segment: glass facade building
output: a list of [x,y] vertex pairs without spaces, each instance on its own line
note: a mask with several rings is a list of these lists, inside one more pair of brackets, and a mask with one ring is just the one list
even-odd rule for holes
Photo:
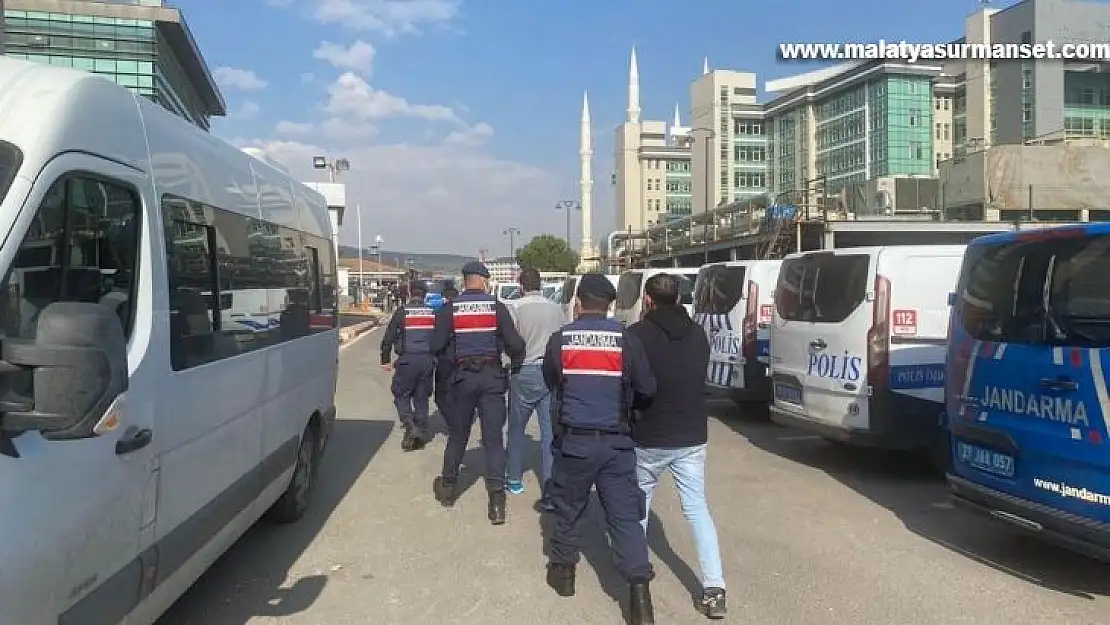
[[691,164],[689,158],[665,160],[666,208],[665,219],[674,219],[689,216],[692,210],[691,181]]
[[5,55],[49,65],[77,69],[105,76],[118,84],[150,99],[167,109],[206,130],[210,128],[210,117],[226,115],[226,105],[179,11],[162,6],[161,0],[135,0],[119,3],[71,2],[65,5],[87,10],[81,12],[65,13],[29,10],[39,3],[34,0],[8,0],[4,9]]
[[828,193],[834,193],[847,186],[883,176],[929,176],[934,174],[936,165],[933,137],[933,74],[922,70],[904,73],[878,63],[862,65],[815,83],[803,86],[767,104],[769,183],[775,195],[804,190],[820,179]]

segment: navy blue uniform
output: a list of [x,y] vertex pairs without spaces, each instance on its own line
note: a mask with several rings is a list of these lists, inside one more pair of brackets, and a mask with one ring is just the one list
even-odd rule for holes
[[398,414],[407,434],[425,442],[431,439],[428,426],[429,402],[432,392],[436,360],[430,349],[435,317],[433,310],[424,306],[422,298],[414,298],[393,314],[381,340],[381,363],[390,364],[392,350],[398,354],[391,389]]
[[431,342],[431,352],[451,360],[447,408],[444,415],[448,425],[448,441],[445,449],[441,479],[453,485],[456,481],[477,410],[486,462],[485,479],[489,492],[503,492],[506,463],[503,432],[506,420],[507,375],[501,363],[501,352],[508,354],[513,367],[519,367],[523,359],[525,346],[505,306],[483,291],[467,289],[437,312]]
[[585,313],[550,338],[543,364],[544,380],[556,397],[552,474],[549,494],[556,518],[555,529],[550,540],[549,558],[552,564],[572,568],[579,560],[585,510],[592,487],[596,485],[620,571],[631,582],[646,582],[653,578],[644,531],[640,523],[645,516],[646,502],[636,480],[636,457],[630,433],[630,408],[656,394],[656,383],[641,343],[618,322],[602,315]]
[[[446,415],[447,411],[446,407],[450,399],[449,393],[451,373],[453,366],[452,360],[445,352],[437,355],[437,364],[435,376],[435,389],[434,393],[435,401],[441,415]],[[452,299],[458,294],[451,294],[444,297],[443,306],[450,306]]]

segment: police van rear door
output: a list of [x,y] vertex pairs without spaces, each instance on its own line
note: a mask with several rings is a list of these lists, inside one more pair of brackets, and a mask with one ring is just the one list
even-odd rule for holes
[[1110,234],[1087,236],[1083,227],[1024,234],[995,245],[974,245],[969,247],[957,292],[953,335],[960,336],[953,348],[969,357],[955,416],[951,416],[954,439],[954,473],[1015,496],[1103,522],[1110,522],[1110,456],[1105,417],[1109,403],[1105,373],[1108,369],[1107,350],[1110,345]]
[[867,333],[872,320],[873,294],[868,293],[874,280],[874,251],[846,249],[809,253],[784,260],[780,270],[770,348],[775,407],[833,427],[845,429],[866,429],[869,423],[865,373],[867,349]]
[[745,293],[746,266],[719,264],[705,265],[699,272],[693,306],[695,319],[705,331],[711,347],[710,360],[706,374],[706,385],[721,388],[744,388],[744,379],[742,361],[742,319],[744,312],[743,297]]

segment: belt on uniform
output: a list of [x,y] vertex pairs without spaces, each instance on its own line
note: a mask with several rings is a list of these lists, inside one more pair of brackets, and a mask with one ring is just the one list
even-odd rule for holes
[[465,364],[478,365],[485,365],[499,363],[500,359],[496,357],[478,356],[473,356],[469,357],[464,357],[456,358],[455,364],[461,365]]
[[625,436],[626,432],[617,430],[594,428],[585,428],[570,426],[563,426],[564,433],[580,436],[602,437],[605,436]]

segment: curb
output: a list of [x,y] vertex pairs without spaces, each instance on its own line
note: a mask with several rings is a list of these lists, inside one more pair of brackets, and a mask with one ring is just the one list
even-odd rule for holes
[[358,337],[362,334],[378,326],[381,318],[376,317],[369,320],[340,329],[339,334],[340,345],[348,343]]

